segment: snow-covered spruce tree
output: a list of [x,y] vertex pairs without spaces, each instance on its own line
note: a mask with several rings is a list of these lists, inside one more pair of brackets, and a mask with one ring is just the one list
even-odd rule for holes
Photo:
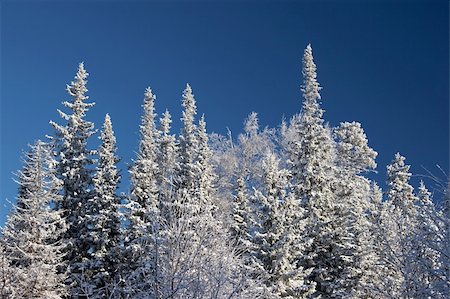
[[348,296],[342,285],[341,278],[348,258],[345,250],[350,244],[343,238],[344,234],[342,225],[339,221],[340,206],[336,203],[336,197],[333,191],[336,171],[335,162],[335,145],[332,139],[330,130],[324,126],[322,117],[323,113],[319,103],[320,97],[319,92],[321,88],[316,78],[316,66],[313,60],[311,45],[308,45],[304,52],[302,73],[304,77],[302,88],[304,98],[301,115],[292,119],[290,133],[284,136],[291,138],[284,141],[286,154],[289,158],[288,163],[292,177],[291,181],[293,192],[304,208],[307,216],[306,232],[301,236],[306,250],[299,257],[299,266],[309,273],[306,282],[310,289],[305,290],[306,293],[313,292],[312,288],[316,287],[313,297],[328,297],[332,296],[343,297]]
[[414,288],[413,298],[444,298],[449,292],[450,283],[444,274],[445,253],[441,250],[442,246],[446,241],[441,219],[431,199],[431,194],[427,189],[421,180],[416,201],[417,217],[417,224],[415,232],[415,237],[412,243],[412,248],[407,259],[409,262],[409,267],[414,272],[411,277]]
[[170,113],[166,110],[160,119],[160,127],[159,129],[160,133],[158,157],[157,161],[159,169],[158,175],[159,197],[159,209],[160,207],[162,221],[166,224],[171,223],[174,216],[171,213],[171,205],[174,198],[174,183],[173,183],[175,172],[177,168],[177,148],[175,143],[176,139],[174,135],[170,134],[170,130],[172,121]]
[[2,243],[3,251],[2,256],[6,256],[6,269],[13,275],[8,278],[10,283],[14,280],[14,285],[9,285],[9,293],[12,298],[61,298],[66,295],[67,289],[64,283],[66,273],[59,273],[58,267],[62,261],[63,255],[62,251],[63,247],[58,239],[66,227],[60,212],[55,211],[50,207],[61,200],[60,195],[61,181],[56,178],[55,171],[56,163],[53,156],[53,151],[51,146],[38,140],[25,155],[23,169],[18,172],[18,178],[19,188],[16,206],[8,218],[3,233]]
[[212,193],[212,186],[214,179],[214,174],[213,169],[210,164],[211,152],[208,143],[208,136],[206,130],[206,124],[205,119],[203,114],[199,121],[197,133],[198,147],[198,153],[196,158],[198,163],[198,167],[199,167],[197,176],[198,192],[200,211],[201,212],[211,213],[216,216],[222,215],[217,211],[215,209],[218,203],[214,201],[216,200]]
[[92,175],[93,177],[93,160],[91,156],[95,153],[87,148],[87,141],[95,132],[93,123],[85,120],[86,113],[95,103],[87,103],[86,86],[88,74],[84,68],[84,64],[80,62],[74,82],[67,86],[67,91],[73,100],[63,102],[64,106],[71,110],[71,115],[58,110],[61,117],[66,121],[66,125],[60,125],[52,121],[50,123],[56,129],[58,160],[58,177],[63,181],[62,200],[58,202],[57,207],[67,221],[68,227],[61,240],[66,246],[65,264],[70,275],[67,282],[71,289],[70,291],[73,296],[85,294],[80,283],[84,271],[83,267],[86,260],[90,258],[88,252],[91,247],[86,219],[86,214],[93,214],[88,210],[88,202],[94,198]]
[[257,228],[252,239],[254,245],[251,252],[252,260],[253,275],[260,278],[264,285],[274,297],[279,297],[276,287],[278,275],[274,270],[276,255],[274,247],[283,232],[280,221],[282,220],[280,213],[280,205],[286,194],[286,185],[287,173],[283,170],[279,169],[278,161],[273,153],[268,152],[263,162],[263,187],[259,189],[254,189],[254,202],[257,208],[256,213]]
[[[284,149],[287,153],[289,158],[288,163],[292,178],[292,187],[298,198],[303,204],[309,203],[314,204],[319,198],[322,192],[314,192],[313,188],[331,189],[329,181],[329,176],[334,172],[333,165],[334,161],[333,148],[334,145],[328,130],[324,127],[322,118],[323,112],[319,104],[320,96],[319,92],[321,88],[316,79],[316,67],[313,61],[312,53],[312,49],[309,44],[304,52],[303,63],[303,71],[304,81],[302,87],[304,100],[301,115],[292,119],[296,121],[291,123],[291,132],[289,139],[284,142],[286,146]],[[331,201],[331,198],[324,198],[323,200]]]
[[256,212],[259,207],[256,206],[258,203],[255,197],[247,191],[245,180],[242,176],[237,179],[237,189],[231,205],[231,215],[228,226],[230,233],[231,242],[227,242],[234,247],[237,256],[240,260],[239,268],[242,273],[243,280],[242,289],[247,290],[248,294],[242,293],[242,298],[246,298],[247,294],[255,297],[268,298],[272,296],[270,290],[265,286],[263,277],[261,277],[260,273],[262,269],[254,269],[261,264],[257,257],[260,257],[260,253],[258,250],[258,245],[254,238],[254,235],[259,225]]
[[413,187],[409,183],[411,175],[409,171],[410,167],[409,165],[405,165],[405,158],[398,153],[396,153],[395,157],[391,164],[387,166],[387,171],[388,179],[387,181],[388,189],[386,193],[387,195],[388,203],[394,207],[402,210],[404,216],[411,218],[408,220],[413,220],[416,214],[414,203],[416,199],[413,192]]
[[253,274],[258,277],[268,290],[272,298],[302,298],[303,292],[309,288],[304,282],[305,272],[296,265],[297,257],[304,252],[299,237],[303,232],[301,225],[303,217],[299,202],[294,199],[293,193],[288,193],[288,184],[289,172],[279,166],[280,162],[274,153],[269,152],[263,160],[263,174],[264,187],[260,190],[255,190],[255,201],[258,207],[258,219],[259,227],[253,239],[252,260]]
[[179,138],[178,157],[179,161],[178,165],[177,174],[174,181],[175,186],[176,197],[173,204],[173,212],[176,218],[178,218],[182,215],[193,215],[199,212],[199,202],[195,200],[198,199],[198,194],[195,194],[196,188],[196,179],[198,178],[199,168],[196,159],[198,155],[198,140],[196,136],[197,132],[197,128],[194,122],[195,116],[197,113],[196,103],[192,91],[192,89],[188,83],[182,95],[182,105],[184,109],[182,113],[182,119],[183,124]]
[[236,243],[237,252],[242,256],[243,261],[247,266],[249,263],[249,255],[252,245],[252,230],[254,226],[254,222],[247,192],[244,178],[240,177],[237,180],[237,188],[232,205],[232,216],[230,227],[231,235]]
[[[301,113],[299,117],[292,117],[295,122],[291,122],[291,134],[289,134],[290,139],[285,141],[286,149],[289,158],[288,163],[291,172],[294,191],[299,199],[302,203],[313,202],[311,195],[312,188],[316,188],[320,187],[329,189],[329,176],[331,172],[334,161],[333,150],[333,143],[330,135],[323,123],[323,111],[320,107],[319,101],[321,98],[319,92],[321,88],[317,81],[316,66],[313,60],[312,49],[309,44],[304,52],[302,73],[304,78],[302,89],[304,99]],[[321,193],[313,192],[317,198]]]
[[371,207],[370,196],[370,181],[363,176],[364,172],[373,171],[376,167],[375,159],[378,154],[369,147],[367,138],[360,124],[356,122],[343,122],[334,131],[337,141],[336,148],[337,180],[334,187],[337,198],[338,216],[337,220],[342,228],[341,238],[346,240],[346,246],[341,254],[346,258],[342,261],[346,263],[337,281],[340,285],[338,293],[342,292],[343,297],[348,296],[362,298],[369,296],[375,286],[371,285],[376,281],[377,271],[376,266],[378,258],[373,236],[370,232],[371,224],[368,213]]
[[283,232],[280,239],[275,245],[275,249],[277,258],[274,267],[276,272],[280,274],[277,283],[277,292],[281,294],[281,297],[293,299],[296,298],[308,298],[313,294],[314,290],[310,281],[306,278],[311,274],[312,268],[306,270],[298,264],[298,257],[302,255],[304,251],[305,245],[301,238],[306,229],[305,210],[301,207],[299,202],[293,192],[289,192],[281,204],[280,209],[282,219],[280,222]]
[[[184,297],[191,298],[195,288],[199,287],[195,280],[195,275],[202,256],[202,250],[199,246],[199,239],[196,233],[200,233],[200,226],[194,227],[197,223],[200,209],[198,178],[199,168],[196,160],[198,155],[197,127],[194,122],[196,111],[196,104],[191,88],[188,83],[182,95],[182,105],[184,109],[182,113],[182,119],[183,124],[179,138],[177,150],[177,160],[173,183],[173,198],[167,205],[168,209],[167,214],[171,216],[166,221],[163,243],[164,252],[161,256],[165,260],[160,262],[165,265],[162,269],[165,284],[162,290],[163,296]],[[196,273],[201,277],[201,272]],[[195,251],[200,255],[196,256]]]
[[388,187],[387,192],[387,201],[385,202],[382,217],[382,225],[385,237],[385,247],[384,262],[385,266],[388,270],[387,277],[382,281],[386,284],[383,287],[387,296],[394,298],[412,298],[415,287],[413,282],[415,275],[408,258],[412,254],[414,239],[414,232],[416,228],[417,222],[416,216],[417,212],[415,205],[416,198],[413,192],[413,188],[409,183],[411,175],[409,171],[410,166],[404,164],[405,158],[397,153],[391,164],[387,166],[387,172],[388,178],[387,183]]
[[360,288],[363,290],[358,290],[358,296],[364,298],[386,298],[384,287],[384,278],[389,275],[389,270],[384,261],[384,253],[386,249],[385,243],[386,239],[382,225],[383,197],[383,192],[379,186],[375,182],[371,182],[368,197],[368,207],[366,214],[369,225],[368,233],[370,237],[367,239],[371,240],[370,245],[366,247],[366,260],[364,274],[360,282]]
[[118,262],[117,258],[120,232],[120,220],[119,209],[120,199],[117,193],[118,186],[120,179],[119,171],[117,165],[119,159],[116,155],[116,140],[113,130],[110,116],[107,114],[105,118],[100,138],[101,142],[98,151],[98,163],[95,176],[93,179],[95,190],[95,197],[87,203],[89,212],[86,216],[86,221],[88,228],[88,238],[90,245],[88,252],[88,258],[84,267],[83,280],[88,286],[84,289],[89,290],[89,298],[104,298],[110,296],[109,291],[115,283],[114,281],[116,273]]
[[129,223],[126,233],[125,246],[125,260],[126,268],[123,275],[126,281],[126,285],[123,290],[128,296],[137,297],[143,296],[158,297],[158,295],[154,292],[158,292],[158,267],[157,263],[158,251],[159,219],[160,215],[158,202],[159,192],[157,183],[158,169],[157,159],[158,151],[158,143],[159,133],[156,127],[155,120],[156,115],[154,105],[155,97],[150,88],[146,88],[144,96],[144,113],[141,120],[139,149],[136,160],[130,169],[131,177],[131,192],[127,205],[128,210],[127,215],[127,219]]

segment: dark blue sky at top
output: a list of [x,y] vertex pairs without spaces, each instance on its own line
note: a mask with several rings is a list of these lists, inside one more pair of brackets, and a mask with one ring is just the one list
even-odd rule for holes
[[[205,113],[209,131],[225,134],[227,126],[236,135],[241,131],[243,119],[252,111],[258,112],[262,126],[277,127],[283,115],[288,118],[301,110],[301,56],[306,45],[311,42],[318,70],[318,79],[323,87],[322,94],[326,120],[334,127],[342,121],[360,121],[368,136],[370,145],[378,152],[378,173],[372,176],[382,184],[386,180],[385,169],[397,151],[405,155],[415,174],[426,174],[425,167],[438,175],[437,163],[448,173],[449,157],[449,12],[447,1],[358,1],[224,2],[151,2],[139,1],[121,2],[1,1],[1,107],[0,224],[4,221],[9,205],[6,200],[14,200],[17,190],[11,174],[21,167],[20,153],[31,142],[53,132],[48,120],[61,122],[55,109],[62,109],[61,101],[69,99],[64,86],[72,80],[79,62],[84,61],[89,74],[88,94],[96,104],[86,116],[100,128],[105,113],[110,113],[116,133],[123,172],[126,178],[126,165],[130,163],[138,144],[138,132],[144,88],[150,85],[157,96],[156,108],[160,115],[167,107],[174,117],[174,132],[178,134],[181,111],[181,93],[188,81],[192,85],[200,114]],[[99,143],[93,139],[90,144],[94,148]],[[413,177],[416,186],[420,177]]]

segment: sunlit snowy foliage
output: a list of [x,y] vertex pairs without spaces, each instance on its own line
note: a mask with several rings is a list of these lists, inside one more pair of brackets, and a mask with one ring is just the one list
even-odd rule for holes
[[[304,50],[301,91],[304,100],[298,103],[299,111],[277,128],[260,128],[257,112],[250,113],[240,134],[223,136],[207,133],[207,117],[197,113],[197,100],[189,83],[181,94],[181,129],[178,134],[171,132],[172,118],[168,110],[158,116],[155,107],[156,95],[149,86],[144,93],[138,148],[128,170],[119,169],[116,142],[111,118],[107,113],[99,133],[100,145],[94,151],[88,146],[97,132],[86,116],[95,103],[87,103],[87,72],[81,62],[74,80],[66,88],[71,99],[62,103],[68,112],[59,111],[62,123],[51,122],[55,132],[46,143],[37,141],[24,156],[24,167],[17,173],[18,193],[16,203],[4,226],[0,240],[0,298],[218,298],[365,298],[448,298],[450,292],[449,271],[450,188],[446,187],[442,206],[436,206],[423,181],[416,191],[410,183],[411,174],[403,156],[397,153],[387,169],[387,189],[383,190],[366,175],[376,169],[377,152],[371,148],[361,123],[343,122],[332,128],[325,120],[319,81],[311,45]],[[130,172],[129,192],[118,194],[122,171]]]

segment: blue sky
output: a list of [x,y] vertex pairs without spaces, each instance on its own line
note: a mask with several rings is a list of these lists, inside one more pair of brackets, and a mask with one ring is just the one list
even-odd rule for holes
[[[138,132],[144,88],[150,85],[157,95],[157,110],[160,115],[167,107],[174,115],[174,133],[179,131],[181,93],[187,82],[192,85],[200,113],[205,113],[209,131],[225,133],[228,126],[235,135],[240,132],[244,118],[252,111],[259,112],[261,125],[277,126],[283,116],[289,117],[301,109],[301,56],[305,46],[311,42],[318,70],[318,79],[323,87],[322,96],[326,119],[333,126],[342,121],[360,121],[368,136],[369,143],[378,153],[378,173],[373,177],[381,183],[385,181],[385,168],[397,151],[405,155],[415,174],[426,174],[424,167],[437,174],[436,163],[448,172],[449,156],[449,16],[448,1],[422,1],[268,1],[187,2],[103,1],[1,1],[1,100],[0,223],[3,223],[8,206],[6,199],[14,200],[16,187],[11,174],[21,167],[20,153],[31,142],[53,132],[48,120],[61,121],[55,109],[62,108],[61,101],[69,99],[64,86],[72,80],[79,62],[84,61],[90,75],[88,85],[90,98],[97,103],[87,116],[99,128],[106,113],[110,113],[116,133],[123,170],[134,156],[138,141]],[[413,183],[417,184],[419,177],[413,177]],[[92,148],[98,143],[92,140]]]

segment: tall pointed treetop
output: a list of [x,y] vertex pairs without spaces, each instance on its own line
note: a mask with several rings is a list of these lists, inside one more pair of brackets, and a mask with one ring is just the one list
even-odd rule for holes
[[184,182],[184,186],[191,186],[193,183],[195,170],[196,166],[195,161],[198,149],[198,141],[196,137],[197,129],[194,120],[196,113],[196,104],[192,90],[188,83],[182,95],[182,105],[184,109],[182,113],[182,117],[181,119],[183,123],[179,139],[180,165],[179,182]]
[[114,274],[117,270],[117,259],[116,252],[119,241],[120,227],[120,220],[119,209],[120,199],[117,192],[120,176],[117,166],[119,159],[116,155],[116,140],[114,133],[110,116],[106,114],[100,137],[101,143],[98,149],[98,164],[96,168],[96,174],[93,179],[95,190],[95,196],[94,200],[88,202],[88,207],[86,215],[89,229],[87,239],[91,240],[87,257],[83,260],[84,278],[89,281],[93,297],[97,298],[102,297],[107,297],[105,286],[111,284]]
[[78,70],[75,76],[75,81],[72,81],[70,85],[69,86],[68,84],[66,89],[71,96],[75,97],[80,100],[84,100],[89,99],[87,98],[89,97],[84,94],[88,91],[86,87],[87,82],[87,78],[90,74],[85,70],[83,61],[78,65]]
[[90,240],[88,238],[87,216],[90,212],[88,203],[93,200],[95,193],[93,189],[93,156],[95,151],[88,149],[88,140],[95,133],[94,124],[85,119],[86,113],[96,103],[87,103],[86,87],[88,74],[81,63],[73,81],[66,87],[71,99],[62,103],[69,111],[68,113],[58,110],[59,114],[64,119],[64,124],[58,124],[52,121],[50,122],[56,131],[56,147],[58,158],[57,177],[63,181],[62,192],[62,200],[56,203],[56,208],[62,213],[62,217],[67,220],[68,226],[60,241],[67,245],[65,249],[64,265],[73,275],[69,276],[70,293],[75,294],[79,291],[81,286],[75,278],[84,271],[80,268],[80,262],[87,257],[88,253]]
[[107,113],[105,116],[103,128],[103,131],[106,135],[106,132],[111,132],[112,130],[112,125],[110,115]]
[[[118,163],[119,159],[115,154],[116,150],[116,138],[114,133],[110,116],[106,114],[100,137],[99,138],[102,142],[98,150],[99,159],[98,160],[98,175],[93,179],[97,189],[102,189],[106,188],[104,179],[111,180],[112,186],[116,186],[119,181],[119,177],[117,168],[116,164]],[[111,192],[115,192],[115,188],[114,190],[108,190]],[[112,193],[108,196],[112,196],[115,194]]]
[[131,169],[132,194],[137,202],[144,206],[156,206],[156,188],[155,175],[158,171],[156,162],[157,156],[157,140],[159,134],[155,124],[156,112],[155,114],[154,102],[156,98],[150,87],[145,89],[143,106],[144,112],[141,119],[140,132],[141,138],[137,158]]
[[409,205],[413,203],[415,199],[413,192],[413,187],[409,183],[411,175],[409,171],[410,167],[409,165],[405,165],[405,157],[401,156],[400,153],[396,153],[395,157],[392,163],[387,166],[388,182],[388,188],[387,195],[394,205],[401,206],[409,202]]
[[143,273],[136,276],[131,283],[131,288],[147,288],[149,281],[144,279],[145,274],[152,268],[152,250],[156,234],[159,221],[159,213],[158,204],[159,188],[157,180],[158,173],[160,172],[157,161],[158,155],[158,146],[159,132],[156,127],[155,120],[154,102],[156,98],[151,89],[147,88],[144,93],[144,101],[143,106],[144,112],[141,118],[139,150],[135,161],[130,170],[131,190],[127,205],[127,218],[128,224],[124,250],[125,272],[125,276],[135,273]]
[[164,135],[168,135],[170,132],[171,124],[172,122],[170,113],[167,109],[162,115],[162,117],[160,120],[160,130],[163,134]]
[[303,66],[302,73],[304,78],[302,88],[303,96],[307,102],[316,102],[321,99],[319,92],[322,89],[317,81],[316,65],[313,60],[312,48],[309,43],[304,51],[303,62]]
[[[66,90],[69,94],[69,95],[73,97],[73,101],[69,102],[67,101],[63,102],[63,105],[73,110],[75,115],[82,118],[85,114],[89,107],[95,106],[95,103],[86,103],[85,101],[90,97],[85,94],[88,90],[86,86],[87,84],[87,78],[90,74],[84,69],[84,64],[83,62],[79,64],[77,72],[72,82],[66,86]],[[67,119],[61,111],[59,112],[62,116]]]
[[141,151],[143,145],[150,142],[153,143],[155,138],[157,137],[156,134],[157,131],[155,127],[155,119],[156,115],[155,110],[154,103],[156,99],[156,95],[154,95],[150,87],[147,87],[144,94],[144,104],[143,102],[144,113],[141,120],[140,132],[141,136]]
[[[324,126],[322,117],[323,111],[320,107],[319,101],[320,97],[319,91],[321,88],[316,79],[316,66],[313,60],[311,45],[308,45],[304,52],[303,63],[303,78],[302,90],[304,99],[302,109],[300,116],[294,116],[291,122],[293,132],[285,132],[285,136],[290,140],[286,141],[289,158],[290,169],[292,176],[294,189],[299,199],[309,201],[316,202],[319,198],[324,199],[331,195],[330,181],[330,176],[334,169],[334,141],[332,140],[330,130]],[[328,188],[327,192],[323,191]]]
[[196,102],[192,90],[191,85],[187,84],[182,96],[182,106],[184,110],[182,114],[182,119],[184,126],[183,128],[184,134],[192,134],[194,131],[194,118],[197,112],[196,109]]
[[206,123],[204,114],[203,114],[199,121],[198,129],[198,133],[199,143],[202,145],[207,145],[208,139],[207,133],[206,130]]

